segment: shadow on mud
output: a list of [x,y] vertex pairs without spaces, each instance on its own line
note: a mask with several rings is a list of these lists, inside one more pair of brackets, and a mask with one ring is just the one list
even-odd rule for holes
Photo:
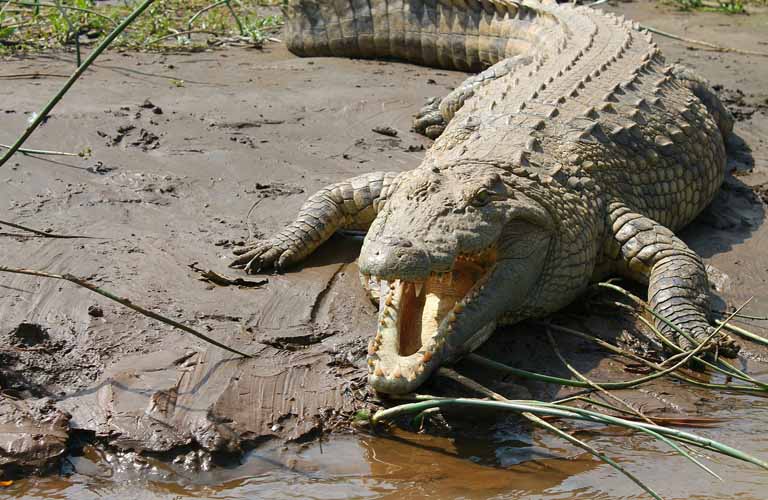
[[756,164],[751,149],[741,138],[734,134],[729,140],[728,151],[728,172],[720,190],[711,204],[694,221],[680,233],[682,238],[705,259],[717,254],[729,251],[735,246],[747,240],[758,229],[765,219],[765,210],[756,190],[741,181],[740,177],[749,174]]

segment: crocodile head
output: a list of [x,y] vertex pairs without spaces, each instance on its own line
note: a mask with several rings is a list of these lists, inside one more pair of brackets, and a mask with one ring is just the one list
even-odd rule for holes
[[387,393],[411,393],[441,364],[452,361],[483,343],[493,332],[499,317],[521,307],[540,276],[548,252],[552,221],[547,211],[538,203],[523,194],[523,187],[501,170],[490,166],[462,165],[437,169],[418,169],[401,175],[395,190],[369,230],[362,248],[359,263],[361,273],[371,281],[380,283],[379,315],[376,336],[370,341],[368,353],[369,382],[376,391]]

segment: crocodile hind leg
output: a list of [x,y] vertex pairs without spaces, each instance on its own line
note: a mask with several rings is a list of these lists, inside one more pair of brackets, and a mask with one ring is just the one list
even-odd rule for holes
[[245,247],[234,252],[238,257],[230,263],[230,267],[243,268],[249,273],[256,272],[268,268],[283,269],[305,258],[324,242],[338,229],[367,229],[390,194],[398,173],[373,172],[327,186],[310,197],[301,208],[295,220],[269,239]]
[[[617,262],[619,273],[638,281],[648,283],[648,300],[651,307],[687,334],[681,335],[665,322],[655,318],[655,325],[660,332],[683,349],[689,349],[705,340],[713,331],[709,321],[710,305],[709,285],[705,267],[700,257],[666,227],[618,203],[611,205],[610,222],[614,237],[609,253]],[[735,356],[739,347],[724,334],[715,341],[720,353],[727,356]]]
[[427,100],[427,104],[415,115],[413,127],[415,131],[430,138],[435,139],[441,135],[447,125],[466,100],[473,96],[479,87],[498,78],[508,75],[519,67],[530,63],[531,58],[527,56],[515,56],[502,60],[483,71],[466,79],[461,85],[453,90],[445,98],[433,97]]

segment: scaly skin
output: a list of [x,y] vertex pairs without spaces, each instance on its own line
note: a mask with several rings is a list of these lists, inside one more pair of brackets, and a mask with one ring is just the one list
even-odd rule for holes
[[[723,180],[725,163],[724,136],[731,132],[731,117],[704,81],[683,67],[667,65],[650,36],[628,21],[588,8],[503,0],[289,0],[285,38],[291,51],[302,56],[392,57],[426,65],[465,70],[483,70],[443,99],[432,99],[416,118],[415,128],[437,139],[418,169],[400,174],[371,174],[328,187],[308,200],[296,221],[268,241],[250,249],[232,264],[250,270],[290,265],[309,254],[338,228],[370,226],[358,262],[366,284],[377,283],[380,299],[379,328],[369,347],[369,380],[374,389],[392,394],[413,391],[441,364],[452,361],[486,341],[498,323],[511,323],[556,312],[583,292],[590,282],[613,272],[648,284],[650,305],[682,327],[693,342],[710,333],[707,277],[701,259],[672,233],[691,221],[712,199]],[[691,343],[658,321],[657,327],[687,349]]]

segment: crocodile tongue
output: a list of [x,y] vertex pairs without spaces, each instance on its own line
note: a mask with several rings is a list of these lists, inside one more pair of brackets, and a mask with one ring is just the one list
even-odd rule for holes
[[398,355],[403,356],[408,356],[416,352],[433,338],[438,331],[441,321],[449,315],[456,303],[463,298],[480,276],[465,267],[450,272],[432,275],[422,284],[403,283],[398,325]]

